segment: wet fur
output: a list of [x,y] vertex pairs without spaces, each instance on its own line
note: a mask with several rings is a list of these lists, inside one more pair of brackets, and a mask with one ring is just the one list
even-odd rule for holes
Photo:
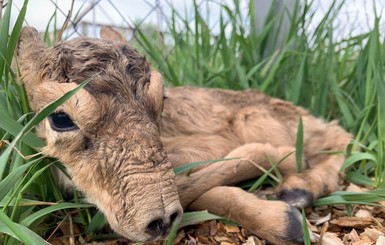
[[[126,194],[136,199],[137,191],[128,187],[129,183],[117,173],[125,167],[118,163],[123,157],[143,171],[159,168],[169,176],[165,179],[159,175],[153,180],[165,185],[164,202],[175,202],[174,191],[166,186],[174,185],[167,170],[169,162],[174,167],[185,163],[223,158],[232,159],[213,163],[195,170],[190,175],[178,175],[175,179],[181,205],[190,210],[206,210],[233,220],[259,236],[275,244],[302,243],[302,230],[299,212],[294,208],[308,206],[316,199],[338,189],[340,168],[345,159],[344,154],[324,154],[325,151],[344,151],[351,139],[350,135],[335,122],[326,123],[314,117],[306,110],[291,103],[270,97],[253,90],[240,92],[224,90],[189,87],[167,88],[163,93],[163,83],[159,74],[151,70],[144,57],[122,42],[122,37],[107,29],[103,34],[105,39],[113,39],[118,41],[101,40],[82,37],[58,44],[50,49],[46,49],[41,42],[31,43],[37,37],[32,28],[24,28],[18,50],[21,76],[26,88],[32,109],[37,111],[65,92],[57,93],[58,87],[65,86],[73,87],[87,79],[93,78],[85,89],[63,106],[67,112],[77,119],[83,136],[75,135],[65,138],[71,154],[58,154],[57,143],[45,147],[46,154],[59,158],[68,167],[72,164],[77,166],[70,173],[75,183],[86,194],[100,200],[92,200],[99,206],[112,200],[106,192],[106,198],[94,196],[102,185],[111,186],[104,191],[120,195],[126,185]],[[262,175],[262,169],[269,169],[272,162],[278,162],[285,158],[277,167],[285,178],[277,190],[277,197],[286,202],[262,200],[232,185]],[[298,120],[301,115],[304,126],[303,172],[298,174],[294,155]],[[83,159],[85,142],[98,151],[96,157],[86,156],[90,160],[108,158],[113,165],[92,168],[91,166],[74,164],[74,159]],[[157,203],[150,197],[143,196],[141,202]],[[110,145],[120,148],[100,151]],[[97,177],[89,179],[83,175],[90,173]],[[99,135],[116,135],[107,140]],[[80,101],[86,106],[78,109],[76,104]],[[138,183],[146,177],[136,174]],[[32,89],[43,82],[47,85]],[[108,217],[114,215],[102,209]],[[125,211],[132,213],[128,204]],[[47,138],[46,132],[41,132],[42,137]],[[124,130],[120,129],[126,124],[130,125]]]

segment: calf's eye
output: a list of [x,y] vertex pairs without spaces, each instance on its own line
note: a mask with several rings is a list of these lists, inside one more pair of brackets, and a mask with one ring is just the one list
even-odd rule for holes
[[52,129],[58,132],[62,132],[74,130],[78,129],[78,127],[77,126],[67,114],[63,112],[56,112],[54,113],[53,113],[48,117],[50,125]]

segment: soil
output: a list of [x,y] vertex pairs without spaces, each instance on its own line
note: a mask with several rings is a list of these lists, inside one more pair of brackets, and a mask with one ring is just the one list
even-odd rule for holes
[[[345,205],[336,206],[314,207],[305,210],[311,235],[312,244],[329,245],[385,245],[385,201],[376,206],[356,205],[352,206],[350,210],[352,215],[350,215]],[[257,237],[245,229],[234,225],[224,223],[220,221],[212,220],[197,225],[189,226],[179,230],[173,244],[198,245],[214,244],[223,245],[260,245],[269,244],[264,240]],[[109,239],[101,241],[95,241],[82,235],[79,228],[74,225],[67,222],[59,227],[58,234],[48,240],[51,244],[58,245],[83,244],[102,245],[121,245],[130,243],[121,238]],[[352,191],[364,191],[366,190],[350,183],[345,189]],[[165,245],[165,241],[156,241],[145,245]]]

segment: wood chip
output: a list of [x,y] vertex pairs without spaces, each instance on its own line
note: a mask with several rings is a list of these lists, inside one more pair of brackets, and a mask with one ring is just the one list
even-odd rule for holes
[[331,213],[328,213],[326,216],[318,218],[315,222],[315,225],[318,226],[326,222],[330,221],[331,217]]
[[208,237],[200,236],[202,237],[197,237],[198,244],[210,244],[211,243]]
[[193,238],[190,234],[187,234],[187,240],[185,242],[186,245],[197,245],[197,243],[195,239],[194,240],[194,236]]
[[235,243],[227,242],[221,242],[220,245],[235,245]]
[[173,244],[177,244],[180,243],[185,236],[185,234],[184,230],[180,230],[177,234],[174,239]]
[[256,245],[255,241],[254,241],[253,237],[249,237],[246,241],[246,242],[241,245]]
[[380,236],[384,236],[384,233],[377,229],[371,228],[365,228],[364,232],[362,232],[360,236],[365,236],[369,237],[372,241],[376,241],[378,240]]
[[350,244],[354,245],[369,245],[373,244],[373,243],[370,238],[366,237],[362,237],[364,238],[358,241],[356,241]]
[[203,236],[208,236],[210,234],[210,230],[209,227],[205,226],[207,227],[202,227],[196,228],[194,234],[196,237]]
[[376,245],[385,245],[385,236],[381,235],[382,236],[379,236],[376,242]]
[[210,236],[213,236],[217,234],[217,222],[215,220],[211,220],[213,221],[210,221]]
[[[327,232],[329,225],[329,223],[327,222],[323,224],[320,231],[320,235],[319,240],[322,242],[323,237],[326,232]],[[318,240],[316,239],[311,240],[314,242]],[[315,233],[313,231],[313,237]]]
[[355,215],[355,217],[360,218],[371,218],[372,216],[370,211],[363,209],[361,209],[357,211]]
[[343,240],[344,244],[350,244],[361,240],[361,239],[355,229],[354,229],[349,233],[344,235]]
[[352,183],[348,183],[350,184],[346,187],[346,191],[353,192],[361,192],[365,191],[364,189]]
[[245,243],[241,244],[244,245],[263,245],[263,243],[258,238],[254,236],[250,236],[250,238],[249,236]]
[[226,232],[231,233],[236,233],[240,232],[240,231],[239,227],[235,226],[231,226],[225,225],[224,228]]
[[339,217],[341,218],[334,219],[330,221],[330,224],[333,224],[342,227],[346,227],[358,229],[362,229],[368,227],[368,226],[373,224],[373,220],[371,218],[367,218],[349,217]]
[[224,242],[231,242],[230,238],[225,236],[216,236],[215,235],[214,240],[221,243]]
[[338,238],[337,234],[328,232],[324,234],[322,241],[322,245],[344,245],[344,244],[340,238]]

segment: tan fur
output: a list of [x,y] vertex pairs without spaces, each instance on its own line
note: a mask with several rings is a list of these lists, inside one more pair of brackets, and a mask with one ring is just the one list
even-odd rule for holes
[[[151,220],[161,219],[170,224],[173,214],[181,214],[176,187],[182,207],[194,210],[206,210],[233,220],[274,244],[284,244],[301,243],[302,233],[300,214],[292,206],[301,207],[310,205],[313,200],[338,189],[339,170],[345,158],[343,154],[333,155],[322,153],[326,151],[344,151],[352,137],[334,122],[326,123],[314,117],[304,109],[252,90],[240,92],[223,90],[188,87],[163,89],[163,81],[160,74],[151,70],[145,59],[134,50],[123,43],[123,37],[116,37],[116,32],[102,31],[104,38],[112,41],[83,38],[61,43],[50,49],[45,48],[32,28],[24,28],[20,39],[18,53],[21,75],[33,110],[38,111],[86,79],[93,79],[87,86],[56,110],[68,114],[79,129],[63,133],[52,130],[51,123],[47,119],[39,128],[39,135],[47,140],[47,146],[43,150],[45,154],[58,158],[66,167],[76,187],[83,191],[86,197],[104,212],[112,227],[122,235],[132,240],[145,241],[160,238],[146,233],[146,228]],[[278,168],[285,178],[277,190],[277,196],[287,202],[262,200],[236,187],[227,187],[259,176],[274,163],[279,163]],[[297,173],[294,153],[299,116],[302,116],[304,127],[304,140],[303,173]],[[210,160],[220,158],[228,159],[195,169],[191,174],[174,176],[170,167],[190,162]]]

